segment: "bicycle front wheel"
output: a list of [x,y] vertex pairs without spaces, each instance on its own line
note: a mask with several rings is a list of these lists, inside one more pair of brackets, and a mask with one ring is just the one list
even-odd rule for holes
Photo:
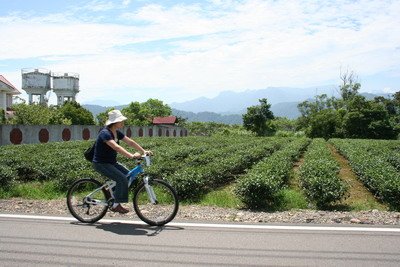
[[92,223],[96,222],[105,216],[107,211],[108,207],[105,191],[101,189],[102,184],[98,181],[94,179],[87,179],[89,178],[76,181],[69,189],[67,195],[67,205],[70,212],[76,219],[82,222],[87,223]]
[[162,180],[156,179],[151,179],[149,181],[149,185],[148,189],[143,182],[137,187],[134,193],[133,200],[134,209],[138,217],[143,221],[150,225],[155,226],[160,226],[164,225],[173,220],[177,213],[178,212],[179,204],[178,198],[176,192],[173,187],[166,182]]

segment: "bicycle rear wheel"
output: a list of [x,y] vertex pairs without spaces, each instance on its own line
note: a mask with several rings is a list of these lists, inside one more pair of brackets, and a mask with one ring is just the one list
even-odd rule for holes
[[133,201],[134,209],[139,218],[143,221],[150,225],[155,226],[160,226],[164,225],[173,220],[177,213],[178,212],[179,204],[178,198],[176,192],[173,187],[166,182],[162,180],[156,179],[150,179],[149,184],[153,191],[156,198],[155,203],[152,203],[148,193],[143,182],[140,183],[134,192]]
[[101,189],[102,184],[98,181],[94,179],[87,178],[76,181],[69,189],[67,195],[67,205],[70,212],[76,219],[82,222],[87,223],[92,223],[96,222],[105,216],[107,211],[108,207],[105,191]]

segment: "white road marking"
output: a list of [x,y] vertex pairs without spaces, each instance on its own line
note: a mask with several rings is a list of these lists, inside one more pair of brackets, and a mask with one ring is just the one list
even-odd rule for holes
[[[309,231],[340,231],[373,232],[400,232],[400,228],[386,227],[354,227],[332,226],[307,226],[285,225],[266,225],[244,224],[227,224],[223,223],[219,224],[213,223],[186,223],[172,222],[166,225],[168,226],[185,227],[219,228],[248,229],[277,230],[286,230]],[[0,214],[0,218],[30,219],[39,220],[67,221],[77,221],[75,218],[71,217],[45,216],[33,215],[5,214]],[[126,220],[116,219],[103,219],[99,222],[105,222],[110,223],[115,222],[127,224],[136,224],[147,225],[141,221]]]

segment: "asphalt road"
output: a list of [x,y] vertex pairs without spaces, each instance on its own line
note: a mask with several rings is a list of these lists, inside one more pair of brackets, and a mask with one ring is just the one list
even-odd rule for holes
[[366,228],[337,227],[270,225],[225,225],[176,223],[160,228],[147,226],[137,222],[116,220],[115,221],[105,220],[93,225],[80,224],[71,218],[15,217],[0,214],[0,266],[162,266],[364,266],[400,266],[400,228]]

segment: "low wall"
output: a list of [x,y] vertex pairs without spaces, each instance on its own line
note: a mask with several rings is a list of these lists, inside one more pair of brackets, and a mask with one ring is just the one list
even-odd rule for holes
[[[101,128],[101,126],[87,125],[0,125],[0,145],[23,144],[29,144],[55,142],[78,140],[85,140],[94,139]],[[175,126],[127,126],[120,130],[129,137],[183,137],[188,135],[187,129]]]

